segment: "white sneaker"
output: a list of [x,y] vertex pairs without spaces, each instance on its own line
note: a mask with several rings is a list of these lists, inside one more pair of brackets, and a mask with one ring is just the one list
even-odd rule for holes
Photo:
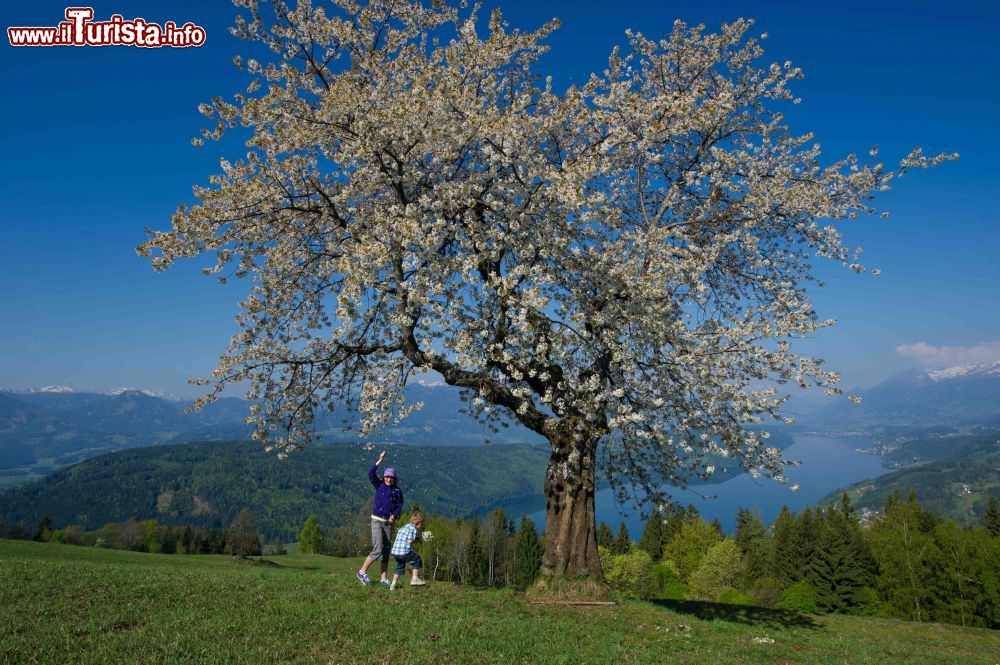
[[421,586],[426,585],[426,582],[421,578],[413,578],[415,579],[411,579],[410,585],[413,586]]
[[394,582],[390,584],[389,589],[391,591],[395,591],[397,588],[397,584]]

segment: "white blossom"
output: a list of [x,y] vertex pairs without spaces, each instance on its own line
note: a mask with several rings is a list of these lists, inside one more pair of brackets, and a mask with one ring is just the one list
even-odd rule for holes
[[788,460],[745,425],[792,418],[781,411],[789,396],[758,387],[767,381],[837,392],[838,375],[792,347],[833,322],[819,320],[806,289],[815,279],[813,260],[825,257],[859,273],[865,269],[835,224],[873,211],[869,199],[909,168],[930,166],[958,155],[927,157],[915,149],[894,171],[852,156],[825,162],[812,133],[793,133],[778,110],[796,100],[790,88],[803,74],[790,63],[763,65],[760,41],[747,35],[753,21],[737,20],[714,32],[678,21],[664,40],[629,32],[627,44],[611,52],[606,70],[562,92],[534,72],[556,20],[533,31],[509,31],[498,10],[484,23],[477,9],[437,3],[337,0],[321,12],[305,2],[270,15],[251,1],[234,34],[271,49],[273,57],[240,60],[251,83],[232,103],[218,98],[200,108],[216,122],[196,140],[218,140],[226,131],[247,132],[245,156],[230,156],[206,186],[195,187],[197,204],[178,208],[169,231],[153,231],[138,251],[162,271],[181,258],[215,252],[207,272],[249,279],[232,339],[197,406],[213,401],[228,384],[247,384],[255,436],[284,455],[310,441],[315,414],[346,404],[358,413],[358,432],[366,435],[410,413],[402,388],[417,372],[434,371],[466,392],[470,412],[493,427],[513,418],[558,446],[572,445],[603,465],[616,490],[631,482],[657,498],[661,478],[683,486],[692,475],[714,473],[706,454],[727,455],[748,472],[782,480]]

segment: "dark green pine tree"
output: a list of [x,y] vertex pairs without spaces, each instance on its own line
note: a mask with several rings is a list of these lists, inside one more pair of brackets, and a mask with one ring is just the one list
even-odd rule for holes
[[783,506],[773,524],[773,541],[771,563],[771,572],[774,577],[787,586],[801,578],[801,571],[798,566],[797,528],[795,516],[788,510],[787,506]]
[[694,521],[701,518],[696,508],[692,503],[686,508],[672,509],[663,527],[663,541],[664,547],[669,543],[680,530],[685,523]]
[[709,524],[718,534],[720,538],[725,538],[725,533],[723,527],[720,520],[716,516]]
[[810,578],[810,563],[814,555],[817,543],[821,534],[822,524],[820,512],[814,513],[812,509],[807,507],[796,517],[795,540],[795,556],[794,563],[798,571],[796,580],[803,579],[812,582]]
[[643,533],[638,544],[639,548],[647,552],[654,561],[661,561],[663,549],[666,543],[665,532],[665,523],[667,520],[667,514],[657,509],[650,514],[645,523]]
[[820,605],[824,606],[823,589],[827,589],[828,600],[825,604],[831,611],[850,612],[857,610],[865,601],[865,590],[873,587],[877,568],[871,552],[870,544],[861,528],[855,511],[851,505],[848,495],[843,493],[839,509],[830,508],[824,525],[825,537],[820,542],[830,544],[830,555],[823,554],[830,563],[829,568],[831,575],[819,589]]
[[53,531],[53,524],[51,518],[46,514],[40,521],[37,527],[34,537],[35,541],[45,542],[48,541]]
[[515,538],[514,578],[516,587],[524,589],[528,587],[535,581],[540,568],[543,552],[543,544],[536,529],[534,522],[522,515],[520,527]]
[[911,488],[908,493],[906,501],[908,505],[913,506],[916,512],[918,525],[921,530],[926,533],[931,533],[938,524],[940,519],[936,514],[920,505],[918,496],[915,488]]
[[614,535],[610,528],[606,523],[602,521],[598,528],[597,538],[599,547],[611,550],[614,544]]
[[834,577],[839,563],[844,554],[843,550],[845,545],[839,536],[842,535],[836,524],[836,514],[832,509],[826,512],[819,508],[817,512],[818,532],[818,538],[813,551],[814,556],[807,560],[808,569],[805,578],[816,592],[817,605],[826,612],[832,609],[832,599],[836,594]]
[[749,587],[754,582],[768,574],[769,568],[770,543],[767,532],[762,523],[757,513],[747,508],[740,508],[737,513],[735,539],[743,557],[744,563],[744,586]]
[[470,523],[470,531],[468,544],[467,561],[467,573],[466,580],[469,585],[480,586],[486,584],[487,568],[488,563],[480,542],[480,525],[478,516],[473,518]]
[[825,611],[844,611],[847,606],[845,595],[846,589],[842,588],[841,581],[850,553],[850,544],[837,511],[831,508],[825,513],[819,510],[817,518],[821,526],[819,539],[815,546],[814,556],[810,559],[807,579],[816,592],[817,607]]
[[618,533],[614,540],[612,550],[614,554],[627,554],[630,550],[630,537],[626,525],[622,521],[619,528]]
[[487,583],[497,585],[500,581],[505,551],[507,547],[506,514],[502,505],[489,514],[489,519],[492,527],[488,543],[485,538],[483,542],[484,546],[483,550],[487,563]]
[[1000,536],[1000,503],[995,496],[990,496],[988,504],[981,523],[994,538]]

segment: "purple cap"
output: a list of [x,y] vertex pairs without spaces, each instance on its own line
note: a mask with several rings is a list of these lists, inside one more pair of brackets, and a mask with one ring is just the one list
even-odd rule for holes
[[396,472],[395,468],[391,467],[387,468],[386,468],[383,474],[383,477],[389,477],[396,478]]

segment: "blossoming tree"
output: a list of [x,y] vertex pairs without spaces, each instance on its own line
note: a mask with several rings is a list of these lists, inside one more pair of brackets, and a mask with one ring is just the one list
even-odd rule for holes
[[606,71],[564,91],[533,73],[556,20],[532,32],[511,30],[496,11],[484,26],[475,10],[413,0],[335,0],[329,8],[239,0],[247,14],[237,20],[235,34],[271,48],[270,63],[235,60],[251,75],[247,92],[201,107],[217,124],[204,138],[218,139],[230,128],[245,128],[247,153],[195,191],[199,204],[178,209],[170,232],[153,231],[138,251],[162,271],[178,259],[214,251],[217,261],[205,271],[253,277],[234,335],[199,406],[231,383],[247,384],[258,437],[283,454],[309,442],[315,414],[346,403],[357,410],[364,434],[407,414],[403,386],[418,373],[433,371],[464,391],[474,415],[491,424],[512,418],[551,442],[544,489],[547,505],[543,574],[600,576],[594,513],[595,477],[603,472],[620,495],[660,500],[663,480],[681,486],[692,476],[710,476],[720,455],[750,473],[781,479],[787,462],[754,423],[780,418],[785,397],[773,386],[792,381],[836,392],[837,374],[822,370],[820,360],[792,352],[792,341],[822,328],[804,287],[813,278],[812,257],[827,257],[863,271],[830,221],[872,214],[871,197],[908,168],[939,162],[914,151],[893,170],[851,156],[824,166],[811,135],[790,134],[779,112],[800,72],[789,64],[760,67],[760,41],[748,34],[753,21],[739,20],[713,33],[678,22],[662,41],[629,32],[626,47],[611,52]]

